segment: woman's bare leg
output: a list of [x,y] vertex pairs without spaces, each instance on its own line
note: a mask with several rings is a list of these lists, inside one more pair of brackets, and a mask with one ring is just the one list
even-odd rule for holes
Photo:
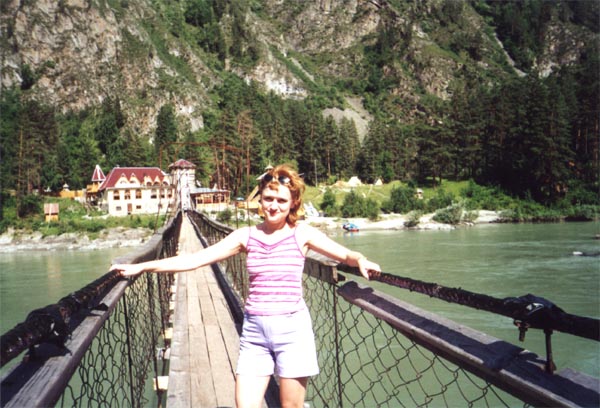
[[303,377],[301,378],[280,378],[280,399],[282,408],[303,408],[306,391],[307,381],[308,383],[308,377]]
[[270,378],[269,376],[236,375],[236,402],[237,408],[258,408],[262,407],[265,392],[267,388]]

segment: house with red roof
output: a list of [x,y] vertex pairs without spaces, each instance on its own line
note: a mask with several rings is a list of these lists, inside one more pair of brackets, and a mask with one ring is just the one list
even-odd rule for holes
[[[172,185],[170,176],[157,167],[115,167],[100,183],[97,189],[98,205],[103,210],[114,216],[123,216],[135,214],[148,214],[165,213],[171,210],[174,204],[174,189]],[[100,174],[95,171],[93,178],[101,179]]]

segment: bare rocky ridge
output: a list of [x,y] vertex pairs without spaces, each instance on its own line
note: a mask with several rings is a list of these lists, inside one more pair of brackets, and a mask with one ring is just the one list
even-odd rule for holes
[[[215,102],[209,98],[209,90],[220,82],[220,74],[209,64],[210,59],[197,45],[178,34],[165,17],[172,4],[167,5],[161,0],[129,0],[125,1],[89,0],[10,0],[3,2],[0,23],[2,30],[0,75],[3,88],[21,85],[25,65],[37,78],[28,95],[63,112],[97,106],[106,98],[118,96],[127,121],[125,126],[134,134],[152,138],[159,108],[167,102],[174,104],[181,132],[198,130],[204,126],[203,112],[212,108]],[[264,0],[256,13],[250,7],[245,21],[261,51],[260,60],[253,66],[240,66],[225,60],[225,68],[248,81],[256,81],[267,90],[288,98],[305,98],[309,92],[308,80],[320,85],[339,78],[365,77],[365,72],[356,72],[364,55],[358,51],[375,42],[383,24],[398,35],[397,53],[403,59],[382,68],[395,81],[391,93],[403,102],[398,115],[408,122],[417,113],[422,90],[445,100],[451,95],[450,85],[459,78],[462,69],[465,65],[481,74],[501,75],[506,57],[487,23],[466,2],[460,11],[461,29],[467,34],[480,36],[483,58],[477,62],[466,55],[452,55],[437,43],[434,12],[442,3],[437,0],[422,2],[396,2],[337,0],[291,2]],[[553,67],[576,61],[589,35],[581,28],[553,24],[549,32],[546,47],[535,67],[547,74]],[[343,116],[354,120],[361,136],[371,119],[349,97],[346,107],[328,112],[335,117]],[[319,62],[308,67],[302,56]],[[228,17],[223,17],[223,29],[227,32]],[[274,55],[275,49],[289,64]],[[300,78],[290,66],[302,73]]]

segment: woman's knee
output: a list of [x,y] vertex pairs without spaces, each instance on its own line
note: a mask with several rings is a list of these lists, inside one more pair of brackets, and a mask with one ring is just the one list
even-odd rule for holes
[[302,377],[300,378],[280,378],[280,399],[282,408],[304,408],[304,403],[307,383],[308,381],[308,377]]
[[236,375],[236,402],[237,408],[258,408],[262,407],[265,392],[267,388],[271,376],[266,376]]

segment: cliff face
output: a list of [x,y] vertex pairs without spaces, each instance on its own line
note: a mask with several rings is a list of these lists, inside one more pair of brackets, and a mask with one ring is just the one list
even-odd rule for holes
[[[195,131],[203,126],[203,111],[215,107],[209,93],[220,81],[222,70],[228,70],[247,80],[257,81],[266,89],[291,98],[304,98],[317,86],[328,86],[341,79],[348,81],[369,76],[368,48],[380,58],[379,65],[386,79],[392,83],[390,96],[404,100],[399,109],[406,118],[415,113],[420,98],[428,94],[444,99],[451,97],[453,89],[465,84],[466,78],[475,76],[483,83],[517,73],[485,19],[466,2],[447,2],[440,0],[401,2],[345,0],[263,0],[248,8],[244,20],[247,32],[262,51],[253,64],[240,64],[229,56],[221,66],[197,44],[184,23],[185,3],[156,0],[8,0],[2,4],[1,87],[22,86],[30,80],[29,96],[63,111],[76,111],[97,105],[108,96],[118,97],[127,118],[127,127],[139,134],[150,134],[154,128],[158,111],[163,104],[172,102],[183,128]],[[541,73],[548,73],[552,67],[576,61],[590,35],[584,30],[555,23],[548,32],[544,50],[536,62]],[[236,42],[231,18],[226,12],[219,23],[228,43]],[[347,108],[356,114],[356,97]],[[368,121],[368,115],[361,112],[359,116]]]
[[[171,101],[190,129],[195,130],[202,126],[201,108],[206,104],[206,89],[199,78],[212,78],[212,73],[186,43],[170,36],[159,38],[152,25],[161,18],[149,1],[128,2],[126,7],[114,8],[105,3],[100,5],[84,0],[48,0],[24,1],[12,0],[2,13],[2,23],[9,33],[2,47],[2,87],[19,86],[23,81],[23,70],[27,65],[37,79],[32,89],[35,98],[62,111],[76,111],[97,105],[107,96],[118,96],[127,114],[130,128],[146,134],[154,125],[157,112],[164,103]],[[179,63],[185,67],[185,75],[173,68]],[[160,42],[159,49],[154,42]]]

